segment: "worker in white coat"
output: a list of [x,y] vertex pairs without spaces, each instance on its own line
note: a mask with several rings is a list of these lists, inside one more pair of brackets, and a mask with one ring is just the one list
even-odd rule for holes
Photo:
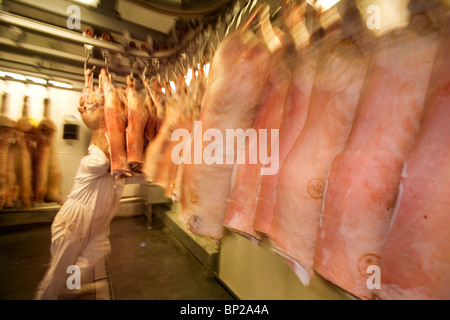
[[109,160],[105,153],[94,144],[91,144],[87,155],[82,160],[71,192],[52,223],[51,264],[38,288],[36,299],[56,299],[65,287],[68,276],[68,268],[74,265],[80,268],[80,274],[83,278],[82,282],[89,282],[93,267],[99,260],[104,258],[110,253],[109,232],[109,227],[123,190],[124,180],[115,180],[109,171]]
[[96,106],[92,108],[79,107],[83,121],[92,132],[92,140],[88,149],[88,153],[82,160],[76,176],[74,185],[67,199],[55,217],[51,229],[52,234],[51,247],[51,263],[37,290],[35,299],[57,299],[66,287],[67,279],[71,275],[67,272],[76,266],[80,269],[81,284],[92,282],[93,269],[96,263],[107,256],[111,250],[109,239],[109,228],[123,191],[125,179],[117,179],[110,173],[110,163],[104,125],[103,106]]

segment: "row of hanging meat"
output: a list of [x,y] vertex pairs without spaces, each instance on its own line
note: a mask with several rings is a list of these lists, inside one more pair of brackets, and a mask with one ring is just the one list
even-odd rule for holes
[[25,95],[24,100],[22,117],[16,121],[8,117],[8,101],[9,93],[4,93],[2,97],[2,111],[0,115],[0,209],[7,208],[23,207],[27,209],[32,209],[36,203],[50,202],[63,203],[62,194],[62,175],[60,165],[54,147],[55,134],[57,130],[55,123],[49,117],[50,99],[44,99],[44,117],[37,125],[34,119],[29,116],[29,97]]
[[[204,132],[209,128],[218,128],[224,132],[227,128],[279,129],[279,155],[280,169],[277,175],[261,175],[261,164],[213,165],[183,164],[181,190],[182,218],[194,233],[220,239],[223,235],[223,225],[253,239],[266,235],[276,250],[286,258],[305,286],[318,274],[360,298],[407,299],[450,299],[450,206],[449,75],[450,35],[447,30],[435,28],[426,14],[415,13],[409,26],[376,39],[358,29],[351,17],[319,40],[297,48],[294,56],[280,37],[281,47],[270,52],[270,45],[274,43],[248,33],[242,28],[225,39],[214,56],[200,118]],[[247,152],[252,152],[252,145],[247,145]]]
[[[199,68],[188,89],[185,79],[181,74],[178,79],[176,93],[168,83],[161,85],[155,81],[152,86],[148,79],[144,79],[144,96],[135,87],[136,80],[130,75],[126,76],[127,86],[123,88],[114,84],[105,68],[101,70],[98,77],[99,85],[94,86],[94,73],[89,68],[85,72],[85,87],[82,93],[79,110],[86,125],[94,132],[104,132],[108,146],[102,149],[109,154],[111,162],[111,174],[119,179],[130,177],[135,173],[145,173],[148,181],[162,183],[160,174],[166,171],[160,167],[170,162],[170,156],[162,154],[169,148],[172,131],[176,128],[189,128],[193,120],[198,118],[200,110],[199,93],[204,81],[200,80],[203,74],[203,69]],[[95,110],[104,109],[104,113],[95,113]],[[104,120],[104,127],[95,123]],[[101,138],[97,143],[102,144]],[[170,191],[166,195],[171,196]]]
[[[365,299],[450,299],[450,202],[450,140],[449,66],[450,34],[445,23],[437,25],[430,19],[429,12],[412,12],[410,24],[377,38],[370,32],[350,4],[341,21],[328,29],[306,30],[301,7],[292,6],[282,17],[288,27],[282,30],[271,26],[267,7],[258,7],[248,21],[226,37],[214,54],[207,80],[200,67],[189,87],[180,75],[175,92],[162,93],[161,87],[147,88],[148,105],[156,107],[161,125],[152,138],[147,135],[147,144],[138,141],[149,122],[150,107],[133,110],[134,106],[145,106],[142,99],[120,103],[121,89],[111,86],[105,71],[100,74],[104,95],[106,129],[110,145],[113,172],[126,177],[132,170],[144,172],[147,181],[161,185],[172,198],[181,203],[180,217],[194,233],[217,239],[223,238],[225,227],[257,242],[264,236],[268,237],[275,251],[287,260],[303,284],[307,285],[318,274],[356,296]],[[185,153],[178,162],[173,162],[173,150],[181,141],[172,139],[172,133],[181,127],[192,133],[184,145],[194,150],[197,134],[204,138],[209,129],[219,130],[225,136],[228,129],[255,129],[280,130],[275,142],[278,151],[279,169],[276,174],[261,174],[267,166],[261,163],[225,164],[229,149],[217,150],[224,163],[193,163]],[[255,145],[248,143],[240,150],[234,150],[234,156],[254,152]],[[448,6],[444,5],[439,12],[439,21],[448,21]],[[134,125],[132,111],[139,115],[140,126]],[[139,160],[135,160],[131,146],[138,146]],[[136,138],[131,137],[133,128],[140,128]],[[121,100],[140,96],[126,93]],[[260,16],[258,26],[252,23],[256,14]],[[210,146],[204,142],[199,149],[203,152]],[[127,116],[118,117],[123,110],[125,104]],[[201,126],[193,126],[195,120],[201,121]],[[133,81],[126,90],[133,92]]]

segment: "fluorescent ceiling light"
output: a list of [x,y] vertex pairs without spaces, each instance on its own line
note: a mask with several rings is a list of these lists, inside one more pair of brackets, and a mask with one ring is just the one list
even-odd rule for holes
[[4,72],[4,75],[8,76],[14,79],[19,80],[26,81],[26,77],[22,75],[14,73],[6,72]]
[[26,79],[29,80],[30,80],[36,83],[41,84],[45,84],[48,82],[44,79],[43,79],[35,77],[27,76]]
[[56,81],[51,80],[47,82],[55,86],[65,88],[73,88],[73,86],[69,84]]
[[[6,77],[10,77],[16,80],[25,81],[31,81],[38,84],[47,85],[47,80],[40,78],[32,76],[25,76],[20,74],[9,72],[0,71],[0,77],[4,78]],[[73,85],[70,84],[57,81],[50,80],[48,83],[52,84],[53,86],[65,88],[73,88]]]
[[318,1],[307,0],[308,3],[312,5],[315,9],[319,10],[322,12],[326,11],[336,4],[336,3],[340,1],[341,0],[316,0]]
[[79,3],[80,3],[93,7],[97,7],[99,2],[99,0],[74,0]]

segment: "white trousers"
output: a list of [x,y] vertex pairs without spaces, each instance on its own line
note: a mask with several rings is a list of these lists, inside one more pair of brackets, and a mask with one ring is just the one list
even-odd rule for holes
[[[50,265],[43,279],[39,285],[35,298],[49,300],[57,299],[59,295],[66,287],[67,280],[72,273],[67,271],[70,266],[77,266],[80,268],[81,284],[85,283],[89,283],[93,281],[93,267],[99,261],[106,258],[110,254],[111,250],[109,238],[109,225],[114,212],[109,211],[110,217],[103,217],[105,225],[100,227],[96,225],[95,232],[92,232],[93,219],[99,218],[95,216],[95,210],[88,208],[79,209],[80,204],[69,199],[61,210],[57,215],[52,225],[52,239],[50,251],[52,256]],[[78,208],[73,211],[73,207]]]

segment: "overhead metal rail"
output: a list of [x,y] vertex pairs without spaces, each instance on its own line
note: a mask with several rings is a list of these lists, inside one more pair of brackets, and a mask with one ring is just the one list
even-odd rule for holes
[[232,1],[230,0],[209,0],[191,1],[183,0],[180,5],[176,4],[169,4],[166,2],[158,0],[154,0],[150,1],[146,0],[128,0],[131,2],[137,4],[142,7],[146,8],[159,13],[182,18],[193,18],[204,17],[216,13],[221,10],[227,5]]
[[170,57],[178,51],[178,48],[173,48],[169,50],[161,51],[150,53],[145,51],[129,48],[125,48],[122,45],[106,41],[101,40],[78,33],[78,32],[69,30],[23,17],[1,10],[0,11],[0,22],[10,25],[13,25],[18,27],[50,35],[56,37],[83,44],[93,45],[94,47],[109,50],[109,51],[119,53],[126,56],[132,56],[140,58],[159,58]]

